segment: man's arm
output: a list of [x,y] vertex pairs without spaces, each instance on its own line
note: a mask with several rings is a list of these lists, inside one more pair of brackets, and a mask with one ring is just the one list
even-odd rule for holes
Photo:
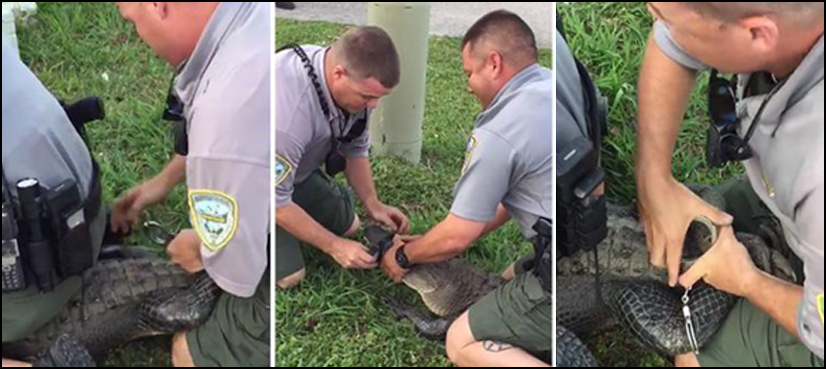
[[137,186],[127,192],[128,193],[116,201],[113,207],[111,222],[111,227],[113,231],[120,232],[128,232],[131,227],[139,222],[140,215],[146,208],[157,204],[165,200],[171,191],[186,178],[186,157],[182,156],[176,154],[161,172],[152,179]]
[[695,85],[698,72],[684,67],[671,59],[663,53],[652,37],[648,41],[648,46],[640,73],[638,90],[639,96],[639,132],[637,140],[637,173],[638,185],[644,185],[653,180],[671,178],[672,156],[681,123],[686,111],[690,95]]
[[379,200],[375,186],[373,175],[370,165],[370,160],[366,157],[353,157],[347,159],[347,167],[345,173],[350,184],[356,194],[361,201],[370,217],[378,222],[385,224],[397,233],[404,234],[409,231],[409,220],[399,209],[386,205]]
[[501,203],[497,208],[495,219],[492,221],[487,223],[483,232],[482,231],[482,236],[485,236],[492,232],[497,230],[511,219],[510,215]]
[[477,239],[483,235],[489,223],[478,222],[465,219],[452,214],[419,239],[408,244],[405,248],[405,252],[411,264],[439,263],[463,254],[473,243]]
[[721,232],[719,240],[690,270],[680,277],[680,284],[685,287],[689,287],[702,280],[717,289],[746,299],[770,316],[780,325],[790,333],[799,337],[796,325],[798,308],[803,298],[803,288],[775,278],[767,274],[756,267],[746,247],[737,240],[732,227],[724,227]]
[[768,315],[787,331],[796,337],[799,337],[797,321],[798,308],[803,300],[804,288],[778,279],[761,271],[753,280],[744,297],[750,302]]
[[175,154],[167,165],[158,176],[162,178],[172,187],[182,183],[185,179],[186,175],[186,157],[181,155]]
[[278,226],[288,232],[299,240],[311,245],[328,254],[331,253],[338,238],[337,236],[322,226],[306,213],[302,208],[295,204],[290,204],[277,209],[276,216]]
[[705,216],[717,225],[725,226],[731,223],[731,217],[712,207],[674,179],[671,170],[673,154],[681,122],[685,113],[691,92],[695,84],[697,72],[680,65],[664,53],[652,37],[649,42],[639,80],[639,130],[637,140],[636,177],[639,205],[652,264],[659,267],[667,267],[669,274],[669,284],[674,287],[677,283],[685,235],[691,222],[699,216]]
[[339,237],[328,230],[318,223],[296,204],[292,203],[281,207],[276,210],[276,218],[278,226],[298,239],[315,247],[334,258],[342,267],[349,268],[370,269],[378,266],[375,258],[368,253],[366,248],[360,243]]
[[372,170],[370,164],[369,159],[365,157],[355,157],[347,159],[347,165],[345,173],[349,183],[360,200],[368,212],[379,207],[381,203],[378,198],[377,192],[375,186]]

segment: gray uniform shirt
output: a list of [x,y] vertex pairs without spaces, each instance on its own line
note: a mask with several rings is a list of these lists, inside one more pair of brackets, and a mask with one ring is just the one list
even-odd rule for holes
[[551,218],[553,206],[552,199],[553,170],[552,123],[554,101],[552,96],[553,78],[551,71],[536,64],[527,68],[512,78],[497,95],[490,106],[478,116],[473,134],[469,140],[462,175],[456,186],[451,213],[462,218],[479,222],[488,222],[494,220],[498,204],[502,204],[519,225],[525,237],[530,238],[536,236],[532,228],[540,217]]
[[[749,179],[757,194],[781,222],[790,247],[803,262],[806,279],[804,297],[798,311],[798,330],[803,343],[820,358],[824,357],[823,297],[824,287],[824,122],[823,58],[824,43],[822,37],[793,74],[775,92],[766,105],[750,144],[755,154],[754,158],[744,162]],[[672,38],[665,24],[657,23],[655,39],[662,50],[675,61],[689,68],[703,68],[702,64],[686,53]],[[749,130],[768,95],[752,96],[745,98],[741,95],[737,108],[742,124],[740,130],[742,136]],[[742,92],[752,76],[747,74],[739,78]]]
[[[303,62],[293,50],[287,49],[276,54],[276,205],[278,209],[291,203],[295,185],[303,182],[315,171],[321,167],[337,138],[345,137],[359,120],[368,118],[370,112],[366,110],[356,114],[347,114],[337,107],[328,89],[324,73],[325,57],[328,49],[316,46],[301,46],[311,60],[325,101],[330,109],[330,121],[325,117],[314,85],[308,75]],[[364,132],[349,143],[343,143],[340,147],[340,151],[346,158],[367,157],[369,152],[369,133],[366,127]]]
[[2,164],[4,172],[13,193],[16,182],[25,178],[36,178],[46,188],[52,188],[69,179],[76,181],[84,199],[88,196],[92,178],[92,163],[89,151],[69,120],[59,103],[28,68],[23,64],[14,48],[9,45],[3,36],[2,41]]
[[268,237],[271,212],[270,203],[270,164],[272,156],[270,149],[271,63],[270,7],[265,3],[224,3],[217,8],[191,57],[179,71],[175,81],[175,89],[185,106],[185,115],[188,121],[189,151],[187,158],[187,182],[192,225],[202,241],[201,250],[206,271],[224,291],[236,296],[251,297],[255,292],[268,266]]

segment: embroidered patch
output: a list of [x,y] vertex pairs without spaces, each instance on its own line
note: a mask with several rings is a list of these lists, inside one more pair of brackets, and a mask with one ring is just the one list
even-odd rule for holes
[[211,251],[217,251],[222,249],[234,238],[238,224],[238,207],[234,198],[224,193],[213,191],[194,190],[189,193],[189,202],[191,213],[191,222],[204,245]]
[[817,299],[818,309],[820,315],[822,326],[824,323],[824,294],[820,294]]
[[471,137],[468,141],[465,156],[465,161],[462,170],[462,175],[468,170],[473,158],[474,153],[478,145],[478,141],[475,136],[471,136]]
[[276,154],[275,170],[275,174],[276,186],[280,185],[286,178],[288,178],[293,169],[291,164],[280,156]]

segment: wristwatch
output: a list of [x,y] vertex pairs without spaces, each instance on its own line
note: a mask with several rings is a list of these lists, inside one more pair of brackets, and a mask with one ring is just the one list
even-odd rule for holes
[[412,266],[409,261],[405,252],[405,249],[407,245],[403,245],[397,250],[395,260],[396,258],[397,265],[401,268],[407,270],[409,270]]

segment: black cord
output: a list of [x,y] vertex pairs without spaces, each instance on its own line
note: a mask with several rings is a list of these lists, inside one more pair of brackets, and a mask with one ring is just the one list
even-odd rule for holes
[[4,168],[0,170],[1,172],[2,170],[2,204],[5,205],[9,202],[10,202],[12,198],[9,185],[6,178]]
[[333,146],[333,151],[338,151],[337,145],[350,143],[363,134],[367,125],[368,117],[366,113],[364,117],[355,123],[351,129],[345,134],[346,124],[349,119],[344,120],[343,124],[339,124],[339,134],[335,135],[333,120],[331,116],[331,109],[322,88],[319,77],[309,57],[303,49],[298,44],[289,44],[278,50],[278,52],[289,49],[293,51],[299,58],[302,62],[309,78],[316,92],[322,112],[329,123],[331,134],[337,144]]

